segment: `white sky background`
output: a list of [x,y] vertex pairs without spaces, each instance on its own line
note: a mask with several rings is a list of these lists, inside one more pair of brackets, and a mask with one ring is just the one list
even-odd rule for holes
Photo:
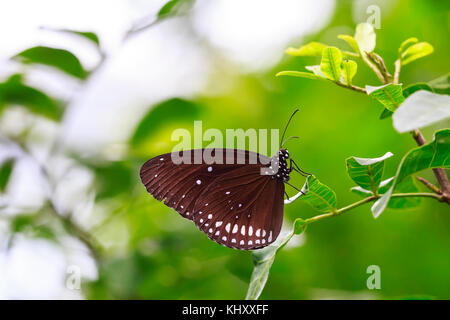
[[[199,0],[192,14],[193,30],[187,30],[181,19],[171,19],[122,43],[123,34],[137,21],[157,11],[165,1],[99,0],[2,0],[0,4],[0,81],[15,70],[8,58],[20,51],[35,45],[46,45],[70,49],[77,54],[87,69],[98,63],[98,56],[87,42],[69,38],[65,35],[38,29],[42,26],[97,32],[108,58],[102,68],[80,89],[76,81],[63,80],[61,76],[38,70],[30,74],[29,83],[46,88],[59,97],[76,97],[70,105],[63,123],[62,138],[66,145],[88,154],[100,150],[119,150],[149,105],[173,96],[190,96],[200,92],[207,82],[212,62],[205,48],[191,37],[193,31],[247,73],[271,67],[281,59],[284,50],[294,38],[317,31],[326,25],[334,11],[334,0]],[[42,240],[20,239],[8,253],[3,252],[6,239],[2,238],[2,220],[0,220],[0,298],[81,298],[78,293],[68,292],[63,286],[69,261],[82,266],[83,277],[91,279],[96,277],[95,266],[79,244],[69,255],[59,247]],[[7,201],[29,205],[40,204],[45,194],[34,165],[23,159],[9,186]],[[85,194],[92,178],[89,174],[81,172],[73,175],[65,187],[71,194],[60,195],[61,206],[74,207],[73,194]],[[17,113],[11,113],[8,123],[0,124],[1,130],[15,130]],[[55,133],[55,127],[43,121],[38,133],[51,135]],[[0,161],[9,153],[18,151],[0,146]],[[66,159],[55,164],[55,168],[67,165]],[[6,200],[0,197],[0,204]]]

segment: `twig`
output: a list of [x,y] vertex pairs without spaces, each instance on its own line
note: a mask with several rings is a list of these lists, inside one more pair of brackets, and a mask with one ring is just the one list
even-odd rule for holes
[[394,84],[398,84],[399,82],[400,73],[401,69],[401,60],[400,58],[395,61],[395,69],[393,82]]
[[[440,187],[440,190],[443,197],[442,201],[443,201],[450,205],[450,183],[448,179],[447,175],[444,169],[440,168],[435,168],[434,167],[433,172],[437,180]],[[425,139],[420,131],[421,130],[416,129],[416,130],[411,131],[411,133],[413,137],[417,144],[417,145],[421,146],[425,144],[426,140]]]
[[[304,220],[305,224],[310,224],[317,221],[330,217],[334,217],[364,204],[377,200],[380,196],[373,195],[351,204],[335,211],[315,216],[311,218]],[[397,193],[391,195],[391,198],[395,198],[418,197],[425,197],[434,198],[440,201],[443,201],[443,196],[433,193]]]
[[337,84],[337,85],[342,87],[345,88],[358,92],[365,94],[367,94],[366,90],[363,88],[353,85],[349,86],[343,83],[339,82],[337,82],[333,81],[333,83]]
[[387,82],[387,81],[381,72],[376,65],[371,62],[367,57],[367,51],[366,53],[362,53],[361,56],[363,60],[372,70],[382,83],[382,84],[386,84]]
[[438,194],[442,194],[441,190],[433,184],[425,179],[419,176],[416,176],[415,178],[422,183],[432,191]]

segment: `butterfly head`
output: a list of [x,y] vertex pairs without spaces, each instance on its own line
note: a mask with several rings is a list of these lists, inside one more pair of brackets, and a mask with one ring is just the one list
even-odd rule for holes
[[276,178],[281,180],[281,181],[285,182],[289,181],[290,177],[289,175],[291,171],[291,170],[288,166],[287,162],[289,158],[289,153],[287,149],[281,148],[278,153],[278,171],[276,175]]

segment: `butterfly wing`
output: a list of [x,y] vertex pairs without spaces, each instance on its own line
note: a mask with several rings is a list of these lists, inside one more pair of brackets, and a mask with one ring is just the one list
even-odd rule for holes
[[[266,175],[261,175],[260,168],[269,162],[269,158],[248,151],[225,149],[220,149],[219,163],[206,163],[201,156],[201,162],[193,165],[195,152],[199,150],[177,151],[176,156],[186,156],[185,152],[189,152],[186,163],[176,164],[172,161],[174,153],[164,154],[149,160],[142,166],[140,174],[143,183],[150,194],[178,212],[184,217],[194,221],[199,228],[213,240],[225,246],[242,249],[256,249],[267,245],[275,240],[281,228],[283,213],[283,204],[284,184],[278,180]],[[201,149],[202,154],[205,150],[215,157],[219,149]],[[249,164],[249,159],[258,156],[258,163]],[[243,164],[232,161],[239,158],[244,159]]]

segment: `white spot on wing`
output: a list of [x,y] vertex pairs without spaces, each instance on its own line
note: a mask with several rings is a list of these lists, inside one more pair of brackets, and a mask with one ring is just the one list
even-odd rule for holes
[[208,172],[212,172],[213,168],[210,166],[207,168]]
[[215,224],[216,228],[217,227],[221,226],[223,222],[221,221],[217,221]]
[[196,182],[198,186],[199,185],[202,183],[201,180],[197,180]]
[[261,229],[259,229],[261,228],[257,229],[255,235],[258,237],[260,237],[260,233]]
[[240,243],[240,245],[244,245],[244,240],[241,240]]
[[226,241],[227,239],[226,235],[225,237],[224,235],[222,238],[223,241]]
[[242,225],[241,230],[241,234],[245,236],[245,225]]
[[236,233],[238,230],[238,226],[236,223],[233,228],[232,233]]
[[253,232],[253,230],[252,226],[249,226],[248,233],[249,236],[252,236]]
[[236,239],[233,238],[231,241],[232,243],[236,243]]
[[232,223],[228,223],[225,228],[228,233],[230,232],[231,224]]
[[252,239],[251,241],[250,239],[248,242],[248,245],[252,245],[253,243]]
[[208,217],[208,219],[211,219],[212,218],[212,214],[209,214]]

